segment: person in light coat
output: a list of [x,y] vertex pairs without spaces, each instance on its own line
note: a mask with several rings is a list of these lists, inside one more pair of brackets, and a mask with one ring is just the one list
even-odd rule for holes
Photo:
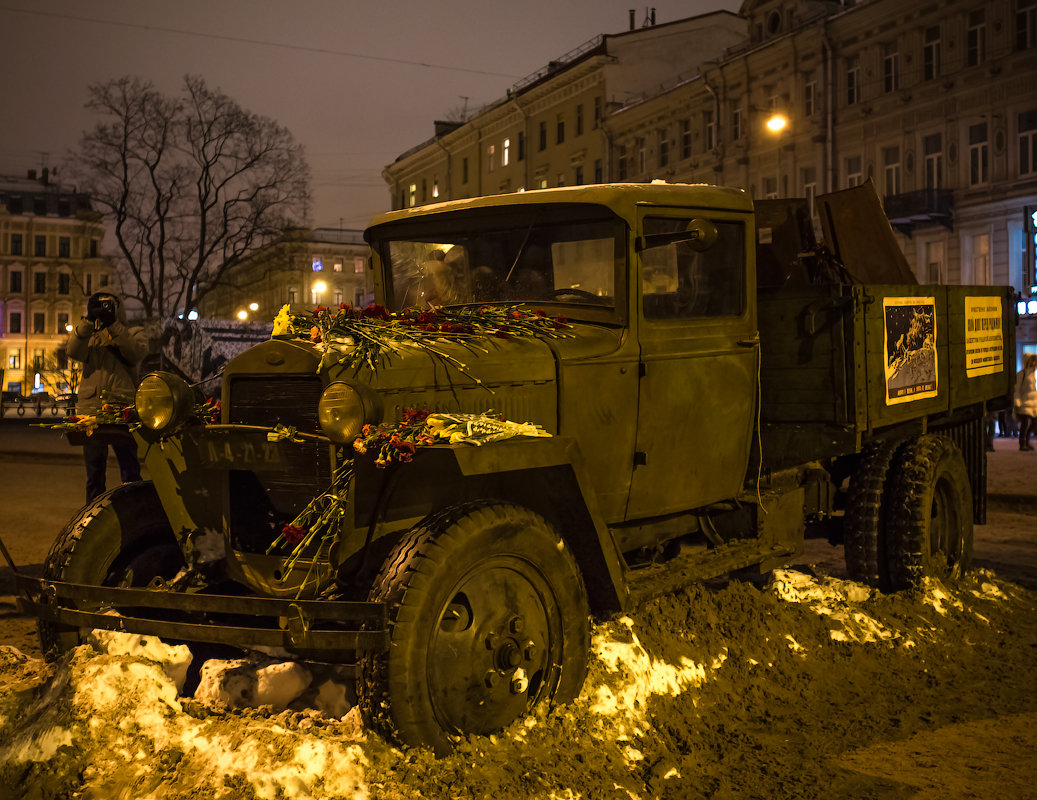
[[[119,408],[133,405],[136,386],[137,367],[147,353],[148,343],[142,327],[128,327],[121,300],[111,293],[99,292],[89,297],[86,316],[77,323],[68,338],[66,350],[69,357],[83,363],[82,377],[78,389],[77,416],[97,415],[106,404]],[[86,438],[83,448],[86,471],[86,497],[88,503],[105,491],[108,449],[111,445],[119,464],[123,483],[141,480],[140,465],[135,442],[128,431],[93,432]]]
[[1037,373],[1037,353],[1026,353],[1023,357],[1023,369],[1018,373],[1015,390],[1014,405],[1015,416],[1019,419],[1019,450],[1031,451],[1035,448],[1030,444],[1030,436],[1032,432],[1034,419],[1037,415],[1037,385],[1035,385],[1035,373]]

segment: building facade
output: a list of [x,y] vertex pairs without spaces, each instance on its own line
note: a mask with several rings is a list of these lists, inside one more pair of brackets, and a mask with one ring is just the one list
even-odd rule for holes
[[740,16],[721,11],[665,24],[634,28],[621,34],[597,36],[509,88],[505,97],[484,107],[463,123],[436,122],[436,136],[400,156],[382,172],[390,188],[393,210],[444,200],[559,186],[599,183],[612,179],[609,161],[612,150],[604,120],[611,111],[680,76],[696,75],[703,60],[719,57],[726,49],[745,39],[746,23]]
[[210,319],[253,321],[272,321],[283,304],[305,307],[350,305],[363,306],[373,301],[373,287],[369,270],[370,250],[360,231],[336,229],[296,229],[258,250],[228,271],[219,284],[201,299],[198,309],[199,317]]
[[[489,136],[490,124],[537,89],[580,102],[588,80],[606,100],[601,120],[594,118],[598,150],[587,151],[602,168],[578,174],[559,160],[521,180],[476,185],[486,193],[575,182],[668,180],[743,186],[755,198],[808,197],[873,181],[914,275],[922,282],[1011,284],[1020,294],[1019,352],[1037,350],[1037,279],[1034,256],[1037,215],[1037,24],[1036,0],[937,0],[924,4],[878,0],[747,0],[739,11],[743,33],[737,42],[723,41],[722,52],[651,74],[652,81],[622,86],[615,74],[637,74],[609,49],[567,61],[529,89],[489,107],[471,120],[406,153],[384,171],[396,206],[464,196],[453,183],[436,184],[440,197],[424,197],[420,189],[461,141],[480,144],[483,161],[501,135]],[[668,28],[692,50],[693,22],[702,18],[621,34],[651,49],[653,32]],[[567,152],[573,166],[579,157]]]
[[54,184],[52,172],[44,168],[39,175],[30,170],[25,178],[0,178],[0,373],[3,390],[24,395],[41,391],[57,394],[74,389],[75,373],[64,352],[69,326],[85,314],[88,295],[103,289],[118,291],[116,275],[111,261],[100,254],[104,233],[101,215],[91,209],[89,195]]

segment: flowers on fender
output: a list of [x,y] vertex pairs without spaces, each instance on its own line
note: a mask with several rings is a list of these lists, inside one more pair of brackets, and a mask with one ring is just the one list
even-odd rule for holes
[[282,527],[281,535],[286,542],[294,545],[299,543],[304,539],[307,529],[297,525],[287,524]]

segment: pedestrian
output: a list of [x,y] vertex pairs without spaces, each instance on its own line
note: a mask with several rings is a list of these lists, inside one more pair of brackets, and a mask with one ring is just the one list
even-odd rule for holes
[[[77,415],[97,415],[104,405],[128,406],[133,403],[136,386],[137,368],[147,352],[147,341],[142,327],[128,327],[122,302],[116,295],[106,292],[98,292],[89,297],[86,316],[79,321],[69,335],[66,350],[69,357],[83,363],[82,375],[78,389]],[[106,430],[86,436],[83,449],[86,472],[86,498],[87,504],[106,490],[106,471],[109,445],[115,453],[123,483],[141,481],[140,465],[135,442],[128,430]]]
[[1014,405],[1015,414],[1019,421],[1019,450],[1031,451],[1035,448],[1030,444],[1030,435],[1032,431],[1034,418],[1037,414],[1037,384],[1035,384],[1035,373],[1037,373],[1037,353],[1025,353],[1023,357],[1023,368],[1018,374],[1015,388]]

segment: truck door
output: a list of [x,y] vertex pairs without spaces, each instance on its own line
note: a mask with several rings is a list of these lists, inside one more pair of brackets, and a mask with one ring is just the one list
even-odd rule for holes
[[759,341],[756,326],[755,285],[750,281],[749,236],[753,235],[749,217],[708,211],[646,209],[641,215],[636,262],[640,273],[638,325],[640,348],[640,372],[635,459],[627,519],[649,517],[694,508],[736,496],[742,486],[748,462],[756,406]]

